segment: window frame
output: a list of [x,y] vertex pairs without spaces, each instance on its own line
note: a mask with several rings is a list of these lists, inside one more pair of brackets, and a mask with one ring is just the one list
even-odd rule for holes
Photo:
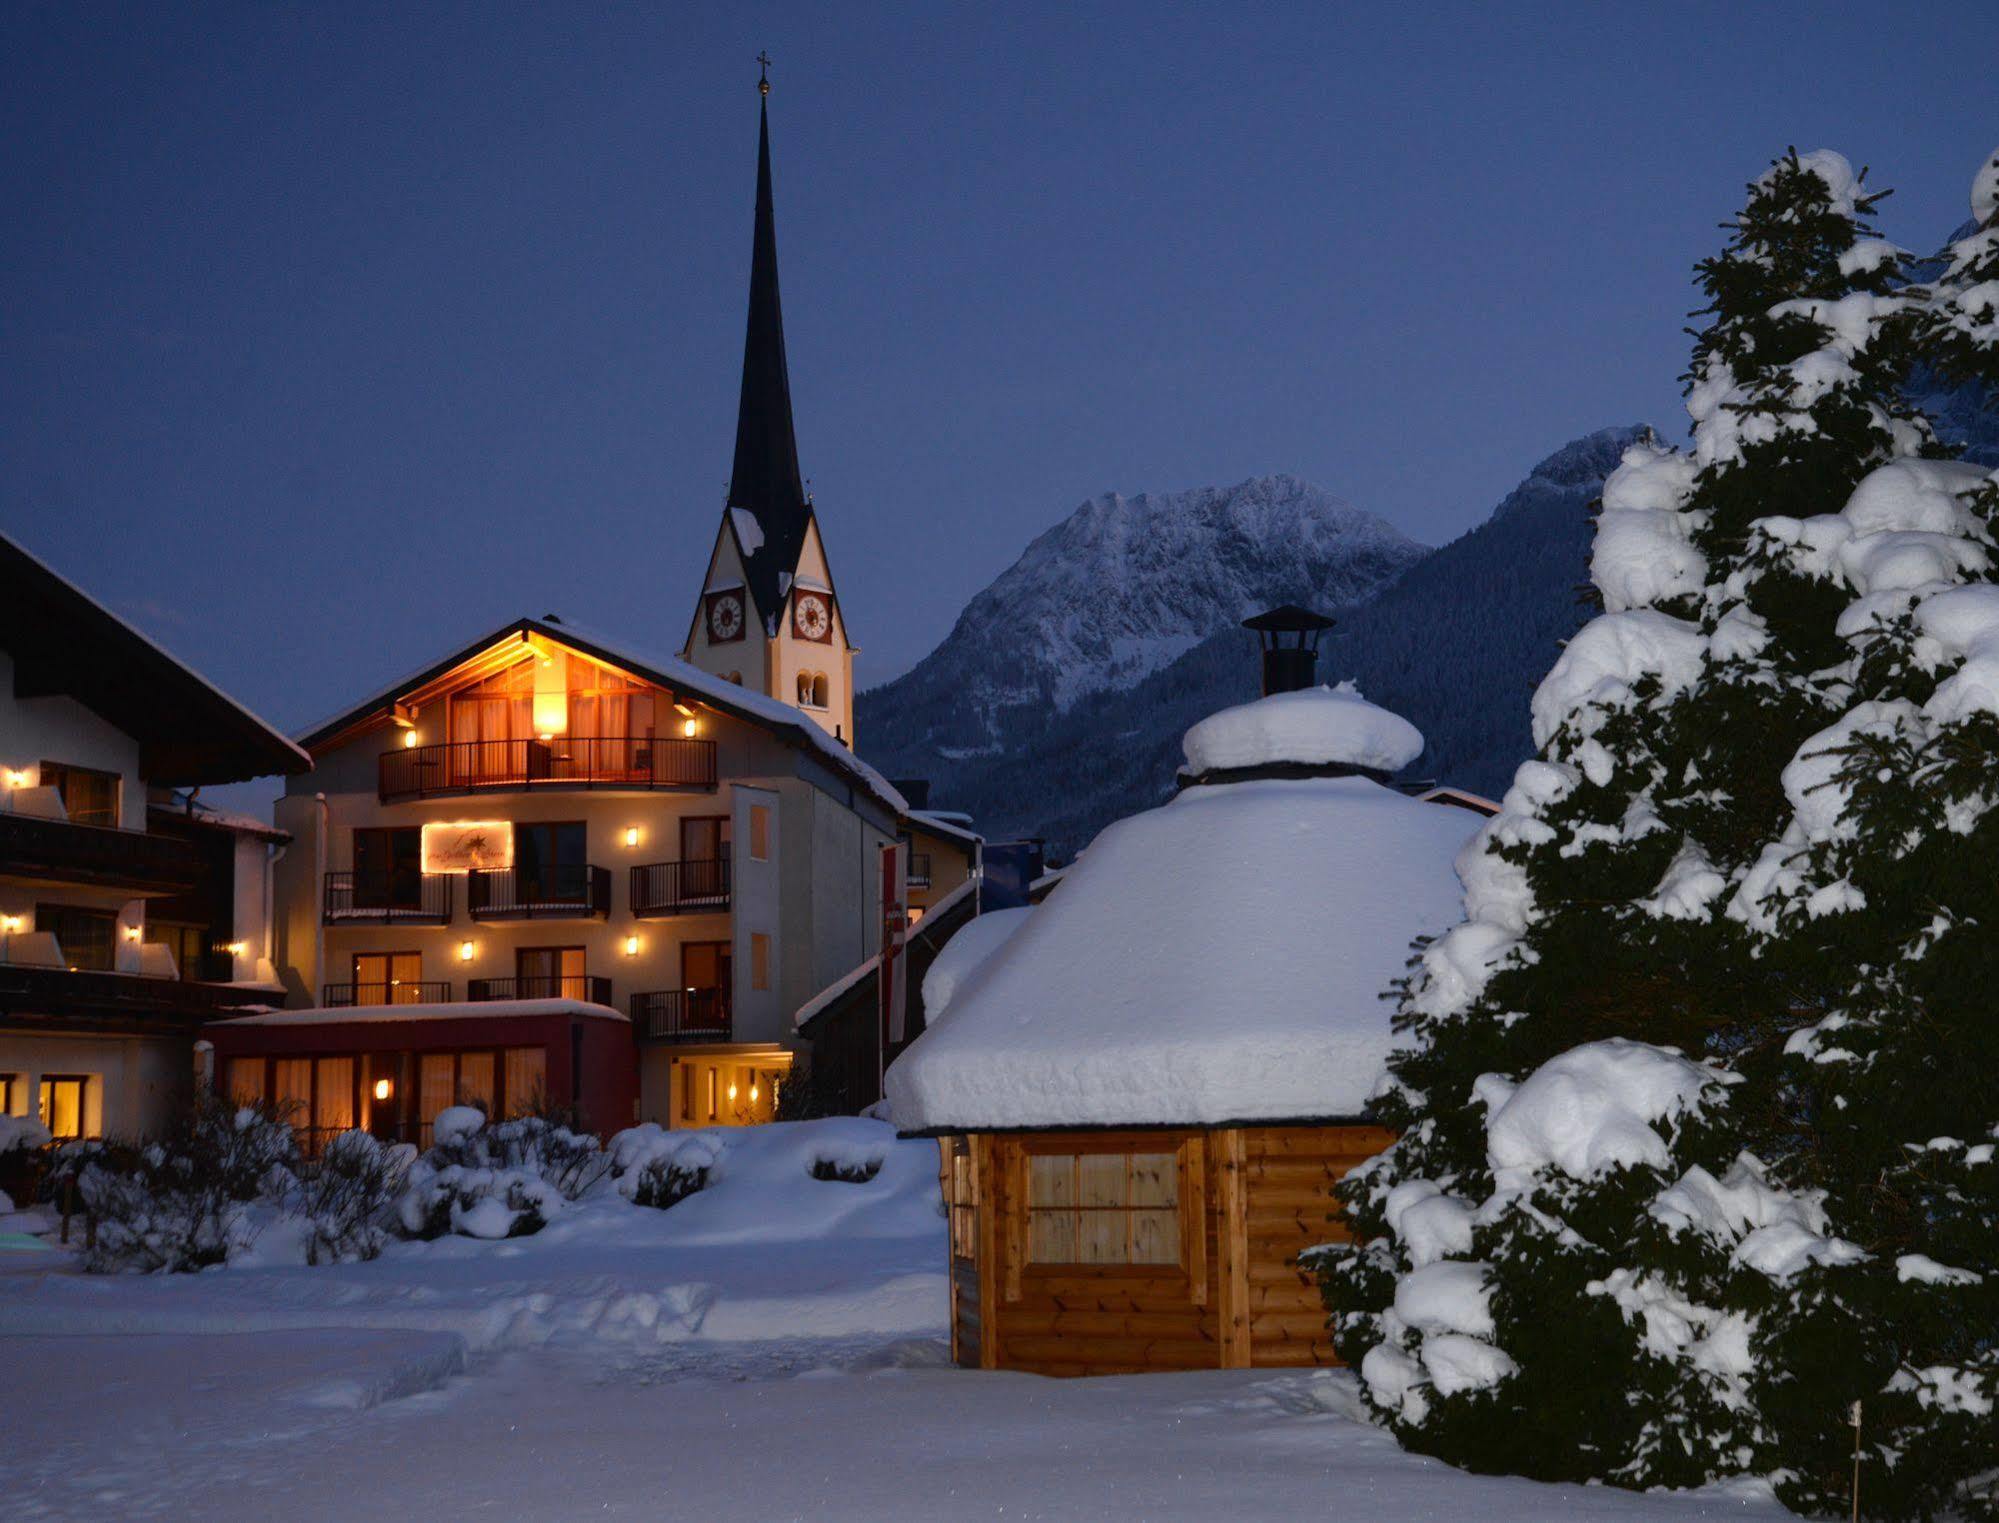
[[[53,1141],[91,1140],[96,1135],[87,1130],[90,1087],[95,1075],[69,1072],[53,1073],[46,1072],[39,1075],[37,1083],[37,1118],[50,1132]],[[72,1083],[77,1086],[76,1113],[78,1130],[71,1134],[55,1133],[52,1086]]]
[[[38,901],[35,905],[35,925],[37,932],[53,932],[62,951],[66,968],[76,971],[117,971],[119,932],[118,912],[97,906],[69,904],[58,901]],[[73,952],[79,938],[66,938],[57,927],[65,917],[79,917],[107,925],[103,946],[105,959],[101,966],[77,961]],[[91,943],[94,952],[97,944],[93,939]],[[45,917],[54,924],[45,924]]]
[[[69,823],[115,829],[121,827],[123,798],[122,773],[44,759],[39,762],[38,781],[45,786],[53,786],[62,800]],[[72,807],[68,789],[72,777],[106,782],[109,786],[109,819],[79,819]]]
[[[1038,1294],[1058,1294],[1108,1279],[1153,1282],[1204,1306],[1208,1303],[1207,1176],[1205,1138],[1199,1133],[1133,1129],[1120,1131],[1060,1132],[996,1138],[1005,1199],[1002,1221],[1005,1236],[1003,1293],[1007,1302],[1019,1301],[1030,1284]],[[1090,1154],[1153,1155],[1165,1153],[1174,1157],[1180,1257],[1176,1263],[1037,1263],[1029,1259],[1031,1238],[1029,1160],[1037,1156],[1078,1156]]]

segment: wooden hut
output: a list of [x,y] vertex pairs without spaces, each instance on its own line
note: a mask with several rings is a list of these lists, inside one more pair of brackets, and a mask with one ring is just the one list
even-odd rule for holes
[[1052,894],[963,984],[887,1075],[890,1111],[904,1133],[939,1137],[948,1213],[953,1353],[960,1365],[1066,1374],[1337,1363],[1315,1281],[1296,1263],[1301,1250],[1342,1237],[1333,1185],[1392,1140],[1365,1112],[1394,1040],[1383,992],[1404,970],[1412,939],[1456,920],[1461,899],[1452,863],[1479,822],[1460,810],[1435,809],[1385,785],[1423,746],[1413,726],[1347,692],[1312,687],[1218,713],[1188,732],[1181,792],[1169,803],[1105,829]]

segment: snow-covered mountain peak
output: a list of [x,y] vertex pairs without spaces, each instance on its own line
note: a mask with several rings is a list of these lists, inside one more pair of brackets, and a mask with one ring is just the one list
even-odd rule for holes
[[1427,551],[1390,524],[1294,476],[1280,474],[1250,478],[1234,486],[1126,496],[1111,491],[1090,499],[1031,543],[1016,563],[973,599],[944,645],[923,664],[951,660],[954,645],[983,649],[988,673],[992,655],[1004,651],[1007,682],[980,695],[990,704],[1029,701],[1030,692],[1064,710],[1091,691],[1127,688],[1216,631],[1273,602],[1293,601],[1331,607],[1362,600]]

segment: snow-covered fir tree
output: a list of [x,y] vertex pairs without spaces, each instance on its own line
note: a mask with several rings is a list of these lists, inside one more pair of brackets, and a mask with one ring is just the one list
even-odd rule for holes
[[1840,629],[1853,594],[1813,535],[1880,466],[1936,452],[1929,428],[1899,397],[1923,301],[1899,292],[1903,255],[1870,231],[1871,199],[1843,157],[1788,154],[1753,184],[1726,248],[1697,271],[1708,301],[1686,382],[1692,450],[1634,446],[1605,488],[1591,571],[1605,610],[1571,641],[1533,700],[1539,750],[1463,860],[1467,921],[1422,950],[1400,1002],[1413,1046],[1397,1059],[1377,1107],[1401,1140],[1344,1188],[1363,1247],[1326,1259],[1323,1278],[1343,1354],[1360,1367],[1369,1399],[1408,1444],[1474,1468],[1639,1485],[1681,1485],[1768,1465],[1779,1436],[1758,1397],[1756,1351],[1768,1318],[1813,1267],[1858,1263],[1866,1253],[1828,1221],[1826,1193],[1795,1160],[1811,1146],[1805,1100],[1786,1085],[1792,1032],[1824,1015],[1846,969],[1836,915],[1851,887],[1816,885],[1780,932],[1747,887],[1795,822],[1786,768],[1852,705],[1852,652]]
[[[1771,940],[1837,941],[1840,982],[1787,1042],[1786,1102],[1809,1135],[1786,1164],[1790,1178],[1821,1193],[1836,1231],[1866,1249],[1866,1258],[1812,1266],[1796,1277],[1756,1330],[1756,1400],[1780,1440],[1771,1451],[1785,1501],[1812,1511],[1846,1511],[1858,1440],[1862,1512],[1878,1518],[1999,1517],[1999,1009],[1999,872],[1999,474],[1954,461],[1899,460],[1875,469],[1836,514],[1776,528],[1795,564],[1836,584],[1849,601],[1837,628],[1850,649],[1839,719],[1803,744],[1782,776],[1792,819],[1736,893],[1735,913]],[[1924,361],[1959,383],[1999,381],[1999,154],[1973,186],[1974,233],[1947,250],[1942,280],[1910,295],[1925,300],[1915,326]],[[1857,1402],[1858,1433],[1844,1420]]]

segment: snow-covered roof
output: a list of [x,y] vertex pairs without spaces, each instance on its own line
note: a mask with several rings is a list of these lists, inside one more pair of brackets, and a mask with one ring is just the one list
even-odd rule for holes
[[1344,766],[1391,774],[1414,761],[1424,747],[1422,734],[1404,718],[1368,702],[1349,684],[1276,694],[1219,711],[1195,724],[1185,734],[1183,746],[1188,772],[1195,774],[1274,766]]
[[1501,806],[1498,802],[1470,791],[1446,785],[1437,785],[1414,795],[1420,802],[1452,806],[1467,809],[1487,817],[1498,814]]
[[666,688],[695,695],[718,710],[751,721],[803,745],[825,763],[850,778],[899,816],[908,813],[907,802],[885,777],[800,710],[708,672],[670,653],[650,651],[558,615],[516,620],[450,656],[410,674],[302,732],[301,743],[310,746],[326,740],[377,709],[510,636],[526,630],[623,668]]
[[627,1022],[628,1016],[608,1006],[570,999],[554,998],[469,1002],[450,1002],[366,1005],[274,1011],[212,1022],[210,1027],[283,1026],[305,1026],[335,1024],[407,1022],[523,1016],[573,1015]]
[[240,834],[255,835],[271,841],[285,842],[292,839],[291,835],[268,821],[246,813],[224,809],[180,793],[173,793],[169,797],[152,800],[148,809],[167,815],[190,819],[195,822]]
[[907,811],[907,817],[915,827],[929,833],[954,837],[969,843],[979,844],[983,838],[969,826],[969,816],[951,811],[912,810]]
[[923,980],[922,989],[926,1025],[936,1025],[966,981],[1020,929],[1033,912],[1031,905],[987,912],[973,918],[958,930],[937,954]]
[[1362,776],[1263,779],[1188,788],[1167,804],[1109,826],[1066,874],[1061,892],[1038,907],[951,997],[949,1019],[922,1036],[889,1070],[886,1087],[894,1121],[907,1132],[1353,1117],[1361,1113],[1393,1046],[1390,1005],[1380,997],[1404,970],[1413,938],[1448,928],[1462,913],[1454,860],[1479,825],[1464,812],[1427,805]]

